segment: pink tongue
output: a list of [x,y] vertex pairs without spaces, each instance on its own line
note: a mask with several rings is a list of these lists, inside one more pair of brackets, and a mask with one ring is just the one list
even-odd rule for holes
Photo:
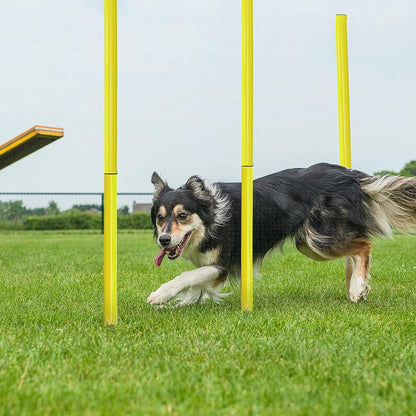
[[158,254],[156,256],[154,260],[156,265],[157,266],[159,267],[160,266],[162,262],[164,257],[166,254],[165,248],[162,248]]

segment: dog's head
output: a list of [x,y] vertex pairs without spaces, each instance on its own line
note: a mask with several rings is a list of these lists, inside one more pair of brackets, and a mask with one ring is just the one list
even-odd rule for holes
[[191,247],[197,247],[205,237],[206,231],[215,221],[216,208],[216,204],[212,189],[208,187],[202,179],[197,176],[193,176],[189,178],[185,185],[175,190],[169,187],[167,183],[155,172],[152,176],[152,182],[154,186],[153,205],[151,211],[151,217],[157,242],[161,248],[155,259],[155,264],[159,267],[166,254],[169,259],[173,260],[179,257],[183,251]]

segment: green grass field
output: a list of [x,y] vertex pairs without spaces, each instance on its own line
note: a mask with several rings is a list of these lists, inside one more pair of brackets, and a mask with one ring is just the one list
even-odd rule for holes
[[395,240],[376,240],[374,244],[371,291],[367,301],[353,304],[346,299],[342,260],[325,263],[316,263],[302,256],[288,245],[284,255],[277,253],[265,261],[262,271],[263,278],[255,283],[254,313],[240,312],[238,289],[218,306],[212,303],[181,308],[156,309],[145,302],[149,293],[191,265],[179,260],[172,262],[165,261],[159,270],[152,261],[157,249],[150,232],[127,232],[119,234],[119,325],[114,328],[103,325],[102,235],[94,232],[1,232],[0,237],[0,415],[359,415],[416,415],[416,236],[397,236]]

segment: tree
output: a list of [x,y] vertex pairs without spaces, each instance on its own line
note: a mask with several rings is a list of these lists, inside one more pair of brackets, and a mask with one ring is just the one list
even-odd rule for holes
[[101,205],[93,204],[79,204],[77,205],[73,205],[72,208],[80,211],[85,211],[96,210],[101,211]]
[[27,209],[23,205],[23,200],[18,200],[16,201],[11,201],[2,203],[0,207],[1,208],[0,219],[4,220],[16,222],[19,220],[23,219],[26,213]]
[[416,160],[412,160],[404,166],[404,168],[400,171],[400,175],[403,176],[411,177],[412,176],[416,176]]
[[127,215],[129,213],[129,209],[126,205],[122,207],[117,210],[117,213],[121,215]]
[[50,201],[47,208],[36,208],[30,209],[24,206],[22,200],[17,200],[15,201],[10,201],[4,202],[0,201],[0,220],[14,222],[25,220],[29,216],[58,215],[60,211],[56,202]]
[[374,172],[375,177],[376,176],[380,176],[381,178],[381,176],[390,175],[398,175],[398,173],[393,171],[385,170],[381,170],[383,171]]
[[56,202],[52,201],[50,201],[48,206],[45,210],[45,214],[48,215],[57,215],[61,212],[60,211]]
[[373,172],[375,176],[394,175],[406,176],[407,177],[416,176],[416,160],[413,160],[409,162],[399,171],[401,172],[396,172],[388,170],[384,170],[376,172]]

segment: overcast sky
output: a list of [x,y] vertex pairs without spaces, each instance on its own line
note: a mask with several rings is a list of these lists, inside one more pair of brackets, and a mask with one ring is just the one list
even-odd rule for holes
[[[381,169],[399,170],[409,161],[416,158],[416,24],[416,2],[412,0],[362,0],[352,1],[316,0],[254,0],[254,177],[291,167],[304,167],[320,161],[338,163],[338,140],[335,23],[335,14],[348,14],[348,29],[352,154],[353,167],[371,173]],[[118,0],[119,85],[118,102],[118,191],[123,192],[151,192],[150,176],[155,169],[175,187],[184,183],[188,177],[196,173],[211,181],[238,181],[240,177],[241,153],[241,1],[223,0]],[[0,0],[1,81],[0,86],[0,144],[36,124],[65,128],[64,138],[1,171],[0,191],[101,192],[103,188],[103,35],[104,27],[103,0]]]

